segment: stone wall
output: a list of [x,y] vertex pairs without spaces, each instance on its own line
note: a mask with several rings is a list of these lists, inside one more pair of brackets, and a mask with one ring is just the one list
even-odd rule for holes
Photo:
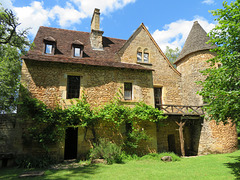
[[181,74],[181,84],[180,82],[181,90],[181,96],[183,105],[186,105],[199,106],[203,105],[202,97],[201,96],[196,93],[201,90],[201,86],[196,84],[197,81],[203,81],[206,77],[201,74],[200,71],[204,70],[209,67],[210,67],[210,64],[206,62],[208,60],[214,57],[214,53],[212,53],[207,50],[205,51],[201,51],[194,53],[191,54],[187,56],[183,59],[177,64],[177,69]]
[[128,69],[122,69],[102,67],[86,66],[82,65],[45,62],[29,61],[24,61],[22,69],[22,82],[25,87],[30,91],[32,95],[45,103],[49,106],[54,106],[58,103],[64,103],[69,105],[71,101],[66,99],[67,85],[67,75],[73,75],[80,76],[80,94],[84,92],[87,96],[87,99],[93,108],[108,102],[114,98],[119,91],[123,94],[124,82],[131,82],[133,86],[133,100],[129,101],[124,101],[122,96],[121,99],[124,102],[130,102],[132,103],[142,101],[148,104],[153,104],[153,88],[152,71],[144,71]]
[[0,114],[0,167],[5,166],[10,166],[14,164],[13,158],[15,158],[17,154],[23,153],[22,152],[22,130],[21,125],[19,121],[19,119],[17,119],[16,115],[12,115]]
[[[128,43],[121,49],[120,54],[121,62],[130,63],[137,63],[142,65],[148,68],[154,69],[153,74],[153,83],[154,87],[162,87],[162,104],[174,104],[179,105],[181,104],[180,89],[180,83],[181,79],[180,75],[169,63],[167,59],[166,59],[157,45],[148,33],[144,28],[140,27],[133,35],[128,41]],[[147,49],[149,54],[149,63],[143,63],[137,62],[137,51],[140,47],[142,50]]]
[[214,121],[210,121],[204,120],[203,126],[202,128],[200,140],[199,145],[199,150],[198,148],[199,155],[205,154],[220,153],[229,153],[234,151],[238,149],[237,135],[236,126],[229,122],[230,123],[225,125],[222,123],[216,124],[216,122]]

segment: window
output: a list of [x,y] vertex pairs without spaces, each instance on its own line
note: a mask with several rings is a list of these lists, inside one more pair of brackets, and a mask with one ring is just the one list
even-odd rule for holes
[[49,37],[46,37],[43,39],[45,47],[44,48],[44,53],[47,54],[54,54],[55,51],[56,41],[52,36],[47,36]]
[[81,55],[81,48],[79,47],[74,47],[74,56],[76,57],[80,57]]
[[137,50],[137,62],[144,63],[149,63],[149,52],[147,48],[144,49],[144,51],[139,47]]
[[68,76],[67,83],[67,99],[78,98],[79,98],[80,92],[80,76]]
[[145,49],[144,50],[144,63],[149,63],[149,53],[147,48]]
[[124,100],[132,100],[132,83],[124,83]]
[[147,63],[149,62],[149,54],[148,53],[144,53],[144,62]]
[[142,52],[137,52],[137,62],[142,62]]
[[160,107],[162,104],[162,88],[154,88],[154,96],[155,104],[155,108],[160,108]]
[[80,40],[76,40],[72,42],[72,55],[73,57],[77,57],[80,58],[78,57],[82,58],[83,57],[83,53],[84,45]]
[[53,44],[46,43],[45,46],[45,53],[48,54],[52,54],[53,50]]

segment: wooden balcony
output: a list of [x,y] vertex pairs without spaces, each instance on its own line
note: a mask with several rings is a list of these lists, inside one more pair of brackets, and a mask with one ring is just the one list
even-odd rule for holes
[[171,105],[163,104],[161,105],[155,105],[155,107],[163,111],[165,113],[163,114],[170,115],[185,115],[183,116],[188,115],[202,115],[204,114],[203,107],[204,106],[193,106],[177,105]]

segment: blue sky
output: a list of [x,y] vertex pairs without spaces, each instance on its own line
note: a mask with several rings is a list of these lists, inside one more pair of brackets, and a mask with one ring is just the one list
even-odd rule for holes
[[12,9],[19,18],[19,21],[22,29],[30,27],[29,36],[32,40],[40,26],[46,26],[60,28],[90,32],[90,26],[91,18],[94,8],[99,8],[101,12],[101,28],[104,32],[104,36],[124,39],[128,39],[131,35],[139,26],[143,22],[164,52],[166,46],[170,46],[171,48],[182,47],[194,21],[198,20],[201,25],[207,32],[215,26],[214,17],[208,11],[222,8],[222,0],[163,0],[92,0],[20,0],[1,0],[3,7]]

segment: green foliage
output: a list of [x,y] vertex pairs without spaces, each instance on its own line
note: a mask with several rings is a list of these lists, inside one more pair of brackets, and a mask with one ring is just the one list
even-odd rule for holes
[[[234,122],[240,121],[240,58],[240,33],[239,35],[240,27],[240,4],[239,0],[229,3],[229,6],[227,2],[223,2],[223,9],[219,9],[210,12],[218,18],[215,19],[219,22],[215,27],[209,34],[211,40],[208,42],[218,45],[213,51],[217,53],[217,56],[209,61],[211,63],[212,67],[204,71],[203,74],[207,76],[206,80],[200,83],[204,87],[199,94],[203,96],[205,101],[207,104],[205,107],[210,119],[212,119],[226,123],[229,118]],[[217,63],[222,65],[219,68],[215,67],[216,62]]]
[[99,143],[95,144],[94,143],[94,147],[92,150],[91,148],[90,157],[91,160],[96,159],[104,159],[106,160],[108,164],[119,163],[123,162],[122,161],[122,153],[121,148],[114,143],[111,142],[107,139],[100,138],[99,141]]
[[[98,137],[94,129],[102,124],[110,124],[111,130],[112,133],[114,131],[120,133],[121,129],[128,123],[129,127],[126,132],[126,138],[123,138],[119,144],[123,149],[132,154],[142,141],[146,141],[150,138],[140,124],[147,121],[149,122],[160,123],[160,121],[166,118],[161,111],[143,103],[139,103],[133,108],[122,105],[119,100],[115,100],[96,109],[91,109],[90,105],[87,101],[87,97],[83,94],[82,98],[79,100],[76,99],[77,103],[72,105],[68,108],[63,109],[59,106],[52,108],[47,107],[45,104],[37,99],[33,98],[22,88],[21,98],[22,102],[20,111],[23,119],[28,120],[25,122],[30,123],[24,137],[26,142],[30,143],[31,140],[43,147],[47,153],[49,145],[63,141],[65,133],[65,129],[70,126],[74,126],[83,127],[92,131],[94,137],[93,142],[97,143]],[[109,140],[114,142],[114,138]]]
[[174,63],[180,54],[180,49],[178,47],[174,49],[172,49],[167,46],[165,52],[166,57],[167,57],[172,64]]
[[129,117],[131,113],[131,109],[129,107],[121,105],[119,101],[117,100],[113,101],[110,101],[112,102],[106,104],[99,109],[98,110],[97,115],[98,113],[98,117],[104,121],[109,122],[111,122],[115,124],[115,127],[113,128],[119,129],[119,127],[129,120]]
[[135,107],[132,110],[132,114],[131,112],[130,118],[133,119],[140,121],[145,121],[156,122],[160,122],[162,120],[167,118],[168,117],[164,116],[162,111],[158,110],[158,109],[146,104],[142,102],[138,103],[137,103]]
[[0,3],[0,85],[1,83],[0,90],[0,109],[6,113],[15,111],[18,102],[17,99],[17,94],[20,84],[21,61],[20,57],[25,51],[26,47],[29,47],[30,43],[27,39],[27,31],[17,31],[16,29],[19,24],[14,14],[9,10],[2,8]]
[[27,154],[29,155],[21,155],[17,157],[15,161],[18,167],[23,168],[28,168],[26,169],[35,168],[45,168],[50,167],[48,166],[57,162],[52,156],[46,155],[45,154],[43,155],[34,156]]
[[65,109],[65,117],[67,125],[70,126],[72,125],[75,126],[87,127],[93,125],[96,121],[97,116],[95,116],[95,114],[93,110],[91,110],[90,105],[87,101],[86,98],[87,98],[83,92],[82,98],[80,100],[78,99],[74,99],[78,102],[75,104],[73,104],[73,101],[71,107]]

